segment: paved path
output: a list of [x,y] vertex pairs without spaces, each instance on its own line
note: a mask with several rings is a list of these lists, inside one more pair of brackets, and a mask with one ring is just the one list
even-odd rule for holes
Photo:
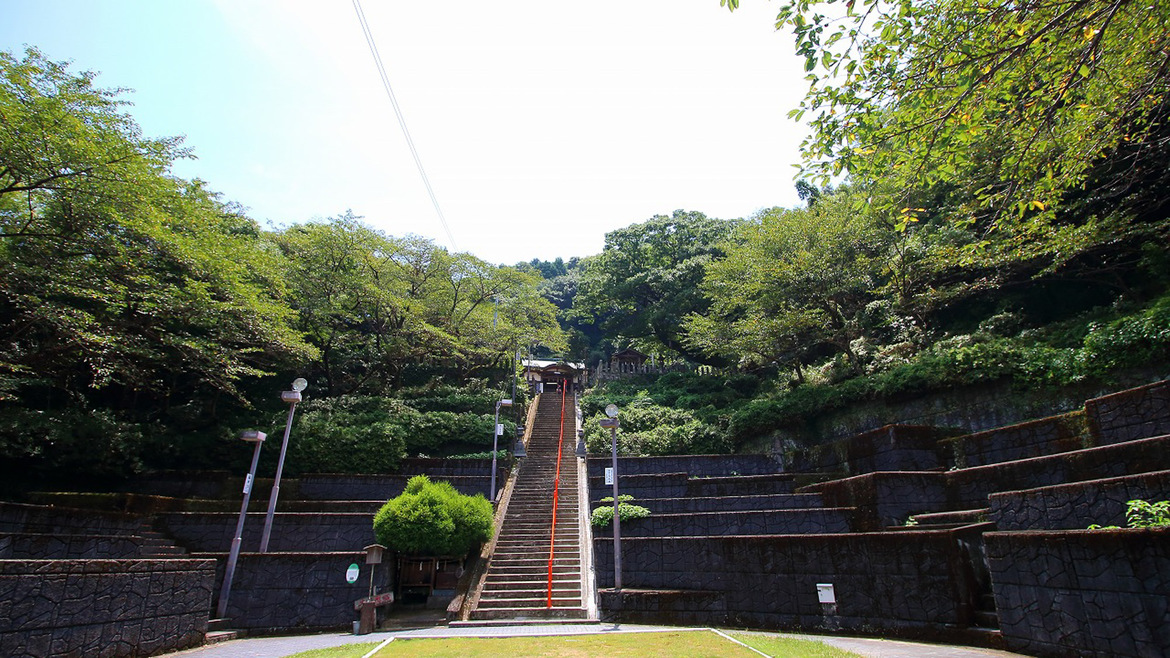
[[[486,637],[504,637],[653,632],[686,630],[695,631],[703,629],[691,629],[623,624],[597,624],[593,625],[546,625],[454,628],[440,627],[404,631],[380,632],[364,636],[355,636],[351,634],[329,634],[236,640],[167,655],[185,658],[280,658],[304,651],[356,643],[380,642],[391,637],[409,638]],[[790,635],[815,640],[871,658],[1006,658],[1020,656],[1008,652],[966,647],[927,644],[879,639]]]

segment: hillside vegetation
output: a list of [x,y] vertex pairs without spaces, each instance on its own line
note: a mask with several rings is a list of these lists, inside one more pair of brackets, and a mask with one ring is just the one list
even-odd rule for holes
[[[596,363],[630,346],[684,372],[599,386],[581,401],[590,419],[609,401],[623,406],[623,451],[640,454],[734,451],[821,413],[865,401],[996,381],[1027,389],[1112,380],[1124,369],[1170,364],[1170,5],[1091,1],[1015,3],[956,0],[909,2],[803,0],[781,4],[776,23],[791,34],[808,73],[809,90],[792,115],[807,122],[799,207],[764,208],[748,218],[723,219],[683,209],[610,232],[600,255],[498,266],[413,236],[385,236],[349,212],[280,229],[264,228],[200,181],[174,177],[169,167],[187,154],[178,138],[144,138],[119,91],[97,88],[92,73],[76,72],[36,51],[0,55],[0,458],[7,480],[119,478],[147,468],[238,467],[248,457],[233,438],[244,427],[280,434],[285,412],[276,395],[297,375],[310,380],[289,465],[290,470],[383,471],[405,457],[487,451],[494,400],[510,396],[519,353]],[[605,440],[594,422],[586,422],[591,446]]]
[[181,180],[169,172],[176,159],[189,156],[177,138],[147,139],[126,110],[121,91],[96,88],[93,73],[78,73],[30,48],[22,58],[0,52],[0,459],[7,484],[56,478],[76,485],[93,478],[119,478],[150,467],[237,467],[246,456],[234,436],[249,427],[280,437],[285,416],[278,395],[297,376],[310,381],[298,428],[308,434],[289,457],[292,470],[360,470],[389,468],[404,455],[488,451],[494,400],[510,395],[511,377],[518,347],[539,344],[558,349],[565,344],[552,305],[538,294],[539,277],[443,249],[425,238],[385,236],[350,214],[267,230],[197,180]]

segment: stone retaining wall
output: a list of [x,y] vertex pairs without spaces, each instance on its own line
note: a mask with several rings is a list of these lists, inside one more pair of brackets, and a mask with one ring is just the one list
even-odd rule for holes
[[1090,430],[1098,444],[1108,444],[1162,435],[1170,434],[1170,379],[1089,400],[1084,404]]
[[1008,649],[1037,656],[1149,657],[1170,655],[1170,529],[1146,530],[1123,529],[1088,531],[987,533],[986,540],[1000,625]]
[[[640,538],[622,540],[623,593],[602,592],[603,618],[631,622],[684,623],[814,631],[835,631],[930,638],[946,637],[949,629],[967,626],[973,597],[957,539],[948,531],[908,531],[895,533],[818,535]],[[613,538],[594,536],[594,556],[598,585],[602,589],[613,589]],[[833,610],[819,603],[817,584],[833,584],[837,603]],[[647,595],[637,590],[670,591],[663,611],[660,604],[647,605]]]
[[[373,515],[364,513],[278,513],[274,517],[268,550],[275,552],[330,552],[360,549],[374,542]],[[192,552],[218,552],[230,547],[238,520],[238,513],[167,513],[159,517],[160,527],[180,545]],[[258,550],[266,515],[262,513],[248,513],[244,528],[242,550]]]
[[843,533],[853,532],[853,508],[819,508],[813,509],[727,511],[699,513],[667,514],[654,513],[649,517],[623,522],[621,529],[623,537],[667,537],[700,536]]
[[112,536],[64,534],[36,534],[19,533],[15,534],[0,534],[0,559],[38,560],[91,559],[128,559],[141,558],[145,541],[139,536]]
[[1022,390],[1007,381],[932,392],[920,395],[908,394],[861,404],[855,404],[806,419],[802,423],[776,428],[765,444],[748,447],[755,452],[783,453],[789,445],[817,445],[848,437],[892,423],[958,428],[965,432],[978,432],[1085,408],[1085,401],[1126,387],[1137,386],[1166,379],[1166,364],[1156,364],[1150,367],[1114,374],[1116,382],[1107,386],[1099,383],[1073,385],[1054,390],[1044,387]]
[[[271,633],[287,634],[329,630],[349,630],[357,617],[352,603],[368,594],[371,565],[366,565],[364,551],[321,553],[243,553],[239,556],[227,612],[233,627],[256,634]],[[216,610],[227,553],[198,555],[218,559],[215,575],[216,588],[211,608]],[[375,582],[379,592],[387,591],[389,568],[386,564],[377,566]],[[350,564],[357,564],[360,570],[358,579],[352,585],[346,581],[346,572]]]
[[0,654],[8,658],[50,658],[148,656],[202,645],[207,628],[214,574],[214,561],[203,559],[161,560],[0,560]]
[[947,454],[947,463],[958,468],[966,468],[1036,457],[1092,447],[1083,411],[1079,411],[944,440],[940,443]]
[[[433,479],[443,479],[449,476],[491,476],[491,457],[484,459],[453,459],[431,458],[411,458],[403,459],[399,465],[399,474],[410,476],[424,474]],[[507,478],[507,465],[497,459],[498,477]],[[347,477],[343,475],[337,477]]]
[[999,530],[1086,529],[1090,524],[1126,526],[1127,501],[1138,499],[1152,502],[1170,499],[1170,470],[1130,476],[1086,481],[1033,489],[992,494],[990,499],[990,517]]
[[142,527],[143,517],[111,511],[101,511],[64,508],[51,508],[43,506],[8,502],[0,502],[0,533],[51,533],[74,534],[84,533],[101,534],[131,534],[136,532]]
[[836,472],[848,474],[861,474],[879,471],[900,471],[929,470],[942,465],[937,442],[946,434],[937,427],[905,425],[888,425],[827,444],[798,449],[785,455],[785,470],[795,472]]
[[959,470],[948,473],[948,492],[952,509],[987,507],[989,494],[1001,492],[1035,488],[1079,481],[1116,477],[1145,472],[1170,469],[1170,436],[1131,441],[1125,444],[1107,445],[1075,452]]
[[[315,500],[375,500],[384,501],[401,494],[412,475],[303,475],[299,481],[301,498]],[[487,497],[490,489],[490,467],[485,474],[477,475],[446,475],[430,477],[434,480],[448,481],[460,492],[467,495],[481,494]],[[508,479],[505,470],[497,481],[504,482]]]
[[[618,482],[620,495],[632,495],[639,501],[661,498],[679,498],[688,496],[688,477],[687,473],[624,474],[619,470]],[[612,486],[605,484],[603,477],[589,477],[590,496],[594,501],[612,495]]]
[[[795,487],[792,474],[753,475],[720,477],[691,477],[684,473],[646,474],[625,474],[618,473],[619,495],[632,495],[638,500],[650,500],[661,498],[755,496],[782,494],[791,494]],[[602,477],[591,477],[589,481],[591,499],[595,501],[612,494],[611,486],[605,485]]]
[[[781,463],[769,455],[694,455],[688,456],[636,457],[618,457],[618,473],[645,474],[684,473],[691,476],[763,475],[777,473],[782,470]],[[588,472],[591,477],[602,477],[606,468],[612,466],[612,458],[593,456],[588,459]]]
[[667,514],[786,509],[805,509],[821,507],[823,503],[820,494],[769,494],[767,495],[713,497],[692,498],[688,497],[674,498],[660,498],[644,501],[654,514]]
[[140,476],[127,486],[127,490],[139,494],[176,498],[199,498],[203,499],[224,497],[240,491],[240,488],[229,486],[229,482],[241,481],[237,476],[234,480],[230,472],[219,470],[193,472],[189,471],[163,471],[150,473]]
[[807,486],[798,491],[820,494],[826,505],[857,508],[858,531],[877,530],[905,523],[910,515],[926,512],[940,511],[947,508],[947,474],[942,472],[880,472]]

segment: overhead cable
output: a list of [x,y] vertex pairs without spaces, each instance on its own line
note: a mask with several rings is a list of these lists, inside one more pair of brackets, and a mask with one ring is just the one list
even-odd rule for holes
[[371,31],[359,0],[352,0],[356,12],[384,88],[392,105],[402,132],[436,213],[453,251],[457,250],[456,242],[439,204],[407,126],[403,114],[397,101]]

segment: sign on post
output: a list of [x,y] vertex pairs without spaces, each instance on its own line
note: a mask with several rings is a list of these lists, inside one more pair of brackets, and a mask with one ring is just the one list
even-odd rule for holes
[[604,471],[605,485],[612,485],[614,477],[614,469],[611,467],[605,467]]

